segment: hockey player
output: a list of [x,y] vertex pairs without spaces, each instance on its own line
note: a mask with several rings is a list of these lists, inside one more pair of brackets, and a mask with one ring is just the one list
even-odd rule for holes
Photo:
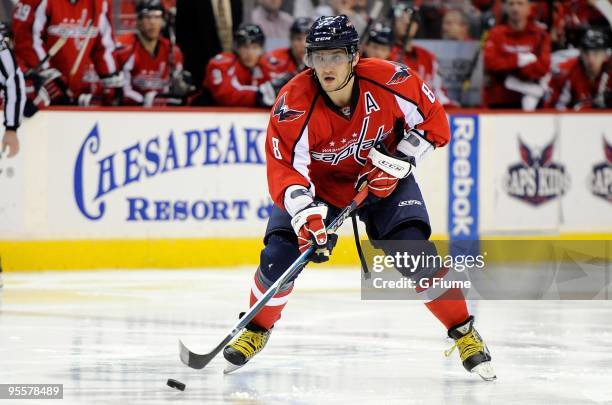
[[260,27],[254,24],[241,24],[234,34],[234,53],[224,52],[217,55],[207,64],[204,85],[211,93],[216,103],[223,106],[235,106],[252,107],[261,106],[270,107],[274,102],[276,94],[274,89],[270,82],[271,77],[268,65],[262,62],[263,48],[265,37]]
[[393,31],[395,43],[391,51],[390,60],[396,61],[405,64],[418,74],[426,82],[430,84],[436,96],[441,103],[446,106],[455,106],[458,104],[449,99],[447,92],[443,85],[442,80],[438,72],[438,66],[436,58],[434,54],[426,49],[417,45],[413,44],[413,40],[419,28],[419,15],[416,10],[406,3],[401,3],[396,5],[391,9],[392,17]]
[[170,41],[162,36],[161,32],[164,22],[164,14],[165,10],[160,0],[145,0],[137,3],[137,32],[126,34],[118,38],[118,42],[123,46],[117,53],[117,61],[123,72],[125,80],[124,92],[124,103],[128,105],[143,105],[147,107],[153,106],[178,105],[182,104],[184,94],[171,94],[171,75],[180,76],[183,68],[183,59],[180,49],[176,46],[171,46]]
[[[430,152],[449,143],[450,132],[444,109],[426,83],[404,65],[372,58],[360,60],[358,49],[358,35],[346,15],[318,18],[308,34],[306,53],[308,69],[295,77],[281,91],[272,110],[268,127],[266,146],[269,191],[275,204],[267,226],[259,267],[255,273],[250,298],[251,306],[269,288],[301,253],[314,244],[316,249],[310,261],[322,262],[328,259],[337,237],[326,232],[326,223],[348,204],[362,185],[367,184],[372,202],[358,209],[359,218],[365,222],[369,238],[389,254],[399,253],[397,241],[406,241],[400,248],[409,245],[408,241],[420,241],[420,247],[435,251],[435,247],[428,240],[431,232],[428,215],[420,190],[411,171]],[[425,305],[442,323],[456,342],[464,367],[488,380],[495,378],[488,349],[474,327],[461,290],[450,289]],[[227,373],[242,366],[263,349],[293,289],[293,279],[281,288],[238,337],[224,349],[224,357],[229,361]],[[414,277],[429,278],[434,274],[442,275],[447,269],[421,269]],[[405,200],[417,201],[413,204],[400,204]]]
[[550,83],[551,93],[547,106],[563,110],[569,108],[577,110],[585,108],[612,108],[612,60],[609,50],[609,40],[603,32],[594,30],[587,30],[582,39],[580,49],[580,56],[563,62],[559,67],[559,73],[553,77]]
[[484,48],[484,67],[488,82],[483,89],[483,100],[485,105],[491,108],[521,108],[525,110],[534,110],[539,103],[545,88],[542,80],[549,71],[550,67],[550,37],[544,28],[529,19],[530,11],[530,0],[507,0],[508,23],[494,27],[489,33]]
[[[26,74],[26,78],[34,82],[38,90],[42,85],[51,100],[52,104],[74,104],[82,94],[89,94],[91,90],[90,85],[83,80],[90,61],[94,64],[96,72],[99,76],[106,104],[115,102],[120,94],[123,81],[114,59],[114,43],[110,17],[110,3],[106,0],[21,0],[16,6],[13,13],[13,27],[15,38],[15,53],[19,64]],[[47,54],[56,42],[68,39],[53,57],[48,58]]]
[[313,22],[311,18],[301,17],[295,19],[290,28],[290,48],[280,48],[266,53],[264,57],[265,62],[268,66],[272,77],[279,77],[287,74],[294,75],[305,69],[303,61],[306,42],[306,36]]
[[0,33],[0,85],[3,90],[4,118],[4,123],[5,131],[3,135],[0,150],[0,158],[8,148],[7,158],[13,157],[19,152],[19,141],[17,135],[17,131],[22,119],[26,97],[25,94],[25,86],[23,74],[15,61],[14,56],[9,46],[9,39],[5,37],[3,33]]
[[364,47],[364,56],[386,60],[390,60],[392,46],[394,45],[393,31],[390,27],[381,23],[375,23],[372,27],[367,38],[367,41]]

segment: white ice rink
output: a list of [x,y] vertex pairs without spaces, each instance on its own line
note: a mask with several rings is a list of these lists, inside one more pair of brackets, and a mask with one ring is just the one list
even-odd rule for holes
[[[202,404],[483,404],[612,404],[612,301],[483,301],[470,304],[478,328],[490,347],[499,380],[490,384],[463,370],[456,351],[450,359],[442,353],[451,346],[439,322],[417,301],[360,301],[358,270],[307,269],[298,280],[296,288],[265,350],[243,369],[231,375],[223,376],[224,359],[220,356],[202,371],[188,369],[178,358],[178,337],[195,351],[209,351],[226,333],[241,310],[245,310],[253,269],[232,270],[47,272],[4,274],[5,286],[0,295],[0,383],[60,383],[64,385],[63,401],[0,400],[0,404]],[[165,386],[169,377],[188,384],[184,393]]]

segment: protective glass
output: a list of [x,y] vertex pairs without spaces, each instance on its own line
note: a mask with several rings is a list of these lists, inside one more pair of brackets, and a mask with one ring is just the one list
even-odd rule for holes
[[331,53],[328,51],[314,51],[308,52],[305,56],[305,63],[307,67],[318,69],[326,67],[336,67],[345,64],[349,63],[351,59],[346,49],[344,52],[337,52]]

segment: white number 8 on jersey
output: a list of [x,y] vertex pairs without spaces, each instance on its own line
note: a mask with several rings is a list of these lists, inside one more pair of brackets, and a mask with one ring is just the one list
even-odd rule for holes
[[427,97],[431,103],[434,103],[436,99],[435,96],[435,95],[431,89],[427,86],[425,82],[422,83],[422,88],[421,88],[423,92]]
[[272,142],[273,152],[276,159],[281,160],[282,160],[282,156],[279,147],[279,139],[275,137],[272,137]]

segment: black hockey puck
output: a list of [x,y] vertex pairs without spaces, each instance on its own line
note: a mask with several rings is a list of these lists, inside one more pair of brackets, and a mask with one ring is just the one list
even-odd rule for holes
[[167,385],[170,387],[183,391],[185,390],[186,386],[185,384],[177,380],[173,379],[168,379],[167,381]]

